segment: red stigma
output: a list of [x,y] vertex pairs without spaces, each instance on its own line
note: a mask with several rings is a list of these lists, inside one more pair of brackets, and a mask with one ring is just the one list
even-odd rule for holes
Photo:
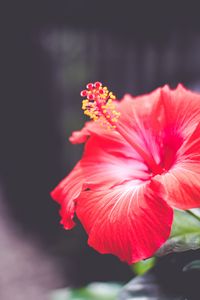
[[86,87],[88,90],[92,90],[94,87],[93,83],[88,83]]
[[87,95],[87,91],[86,90],[82,90],[80,94],[82,97],[86,97]]
[[94,87],[97,89],[99,89],[102,85],[102,83],[97,81],[97,82],[94,83]]
[[103,94],[104,92],[104,90],[103,89],[99,89],[99,94]]
[[87,96],[88,100],[94,100],[95,97],[94,94],[88,94]]

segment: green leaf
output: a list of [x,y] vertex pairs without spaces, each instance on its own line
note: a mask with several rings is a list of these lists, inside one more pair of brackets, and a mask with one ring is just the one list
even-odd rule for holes
[[143,260],[132,265],[132,268],[135,274],[138,275],[142,275],[146,273],[148,271],[155,265],[156,259],[157,258],[153,257],[145,260]]
[[153,300],[187,300],[186,298],[181,296],[181,295],[170,292],[160,286],[156,277],[153,272],[149,272],[142,276],[137,277],[131,281],[122,289],[117,298],[117,300]]
[[78,289],[70,289],[72,288],[61,289],[53,292],[51,296],[50,300],[115,300],[118,294],[122,287],[120,284],[114,283],[100,283],[96,282],[90,284],[84,288]]
[[200,260],[195,260],[191,262],[184,267],[183,270],[185,272],[193,270],[197,270],[200,271]]
[[174,252],[181,252],[189,250],[195,250],[200,248],[200,220],[196,209],[196,212],[192,211],[183,211],[175,210],[175,214],[174,219],[172,230],[170,237],[165,243],[156,253],[157,256],[161,256]]

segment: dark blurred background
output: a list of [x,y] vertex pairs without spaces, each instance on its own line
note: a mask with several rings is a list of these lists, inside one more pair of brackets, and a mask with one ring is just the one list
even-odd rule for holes
[[138,94],[150,91],[158,86],[168,83],[174,88],[179,81],[191,88],[198,90],[200,86],[200,26],[199,9],[192,3],[161,1],[90,1],[86,0],[62,1],[7,1],[1,4],[1,53],[0,57],[1,87],[0,91],[1,95],[1,153],[0,157],[1,175],[0,214],[0,300],[16,299],[44,300],[48,291],[70,285],[81,285],[93,281],[127,281],[133,276],[129,267],[111,255],[100,255],[87,246],[87,238],[80,224],[70,232],[64,231],[59,223],[58,205],[51,200],[49,192],[72,168],[81,155],[82,146],[71,146],[67,139],[72,131],[81,128],[84,122],[81,107],[80,91],[87,82],[99,80],[109,87],[119,98],[125,93]]

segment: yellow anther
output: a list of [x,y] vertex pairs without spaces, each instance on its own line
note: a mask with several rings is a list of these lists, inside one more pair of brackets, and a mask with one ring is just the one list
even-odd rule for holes
[[113,122],[117,122],[117,119],[116,118],[112,118],[111,121]]
[[117,116],[121,114],[120,113],[114,110],[113,109],[113,114]]
[[81,102],[84,104],[88,104],[90,102],[86,99]]

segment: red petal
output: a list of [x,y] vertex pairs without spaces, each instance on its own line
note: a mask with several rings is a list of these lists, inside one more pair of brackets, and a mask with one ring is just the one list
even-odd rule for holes
[[106,131],[104,136],[98,135],[98,132],[92,135],[86,144],[84,155],[82,159],[72,171],[54,190],[51,195],[61,206],[60,212],[62,219],[62,223],[66,229],[71,229],[74,225],[73,218],[75,207],[75,201],[82,191],[82,186],[96,188],[107,188],[131,179],[136,178],[144,180],[149,180],[149,175],[147,169],[143,162],[138,160],[138,156],[130,146],[130,145],[125,142],[117,132],[113,131]]
[[150,178],[147,167],[140,159],[138,155],[130,145],[123,140],[119,134],[111,135],[109,136],[101,136],[95,135],[91,136],[86,145],[85,150],[83,157],[81,161],[81,166],[84,174],[85,180],[84,182],[87,187],[97,188],[103,188],[109,187],[120,184],[128,180],[135,179],[146,181]]
[[184,209],[189,209],[193,208],[200,207],[200,144],[200,124],[198,124],[192,135],[187,139],[178,152],[178,158],[176,163],[167,173],[160,176],[160,180],[164,185],[168,194],[168,203],[173,206],[177,208]]
[[179,163],[173,168],[165,174],[158,176],[163,184],[168,194],[168,198],[167,202],[172,206],[181,209],[186,210],[188,209],[200,207],[200,161],[194,162],[188,160],[183,162]]
[[[77,131],[74,131],[71,136],[70,135],[69,141],[73,144],[85,143],[90,134],[90,129],[97,126],[99,127],[95,122],[91,121],[90,122],[86,122],[84,126],[81,130]],[[99,129],[98,127],[97,130]]]
[[158,164],[161,162],[160,139],[159,133],[163,126],[164,115],[163,114],[163,107],[161,101],[161,90],[160,88],[147,95],[138,96],[134,98],[127,94],[122,100],[118,108],[121,114],[119,120],[119,126],[121,126],[125,129],[128,139],[131,140],[131,139],[141,148],[145,151],[147,155],[152,156],[156,163]]
[[180,149],[179,154],[180,158],[171,170],[159,177],[161,182],[163,183],[168,193],[168,203],[173,206],[177,208],[184,209],[188,209],[198,207],[200,207],[200,155],[199,151],[200,147],[200,123],[196,128],[196,129],[193,133]]
[[[195,137],[193,133],[199,125],[200,115],[200,95],[189,91],[180,85],[174,90],[170,90],[168,86],[158,89],[147,95],[144,95],[132,98],[131,96],[126,95],[118,107],[121,113],[119,121],[119,125],[125,128],[127,136],[127,140],[132,140],[143,149],[146,153],[152,156],[157,164],[161,164],[166,170],[170,169],[177,159],[181,159],[180,155],[182,151],[181,146],[185,145],[186,141],[190,140],[187,144],[187,148],[190,148],[190,152],[194,151],[194,146],[191,148],[191,142],[196,144]],[[193,136],[192,141],[191,141],[190,137]]]
[[[198,123],[198,124],[193,132],[185,142],[182,146],[179,151],[179,155],[184,157],[184,158],[192,160],[196,160],[197,159],[199,164],[200,162],[200,123]],[[193,163],[197,163],[198,162],[195,162]]]
[[122,261],[126,261],[130,264],[153,255],[156,250],[166,241],[170,233],[173,216],[173,211],[163,199],[163,194],[159,182],[151,182],[151,184],[142,184],[137,181],[131,181],[127,183],[107,190],[97,191],[89,191],[83,192],[77,202],[77,215],[89,235],[88,244],[101,253],[110,253],[119,257]]
[[111,136],[116,135],[116,133],[113,129],[113,131],[108,131],[107,128],[102,128],[98,122],[90,121],[88,122],[86,122],[84,126],[81,130],[77,131],[74,131],[70,137],[69,136],[69,141],[73,144],[85,143],[90,136],[93,135],[104,136],[108,136],[113,137]]
[[61,205],[60,214],[62,219],[61,220],[61,225],[62,223],[65,229],[69,229],[73,228],[75,224],[73,220],[75,209],[75,201],[80,194],[80,193],[82,189],[83,182],[83,178],[82,171],[80,167],[80,163],[78,163],[68,176],[61,181],[57,186],[51,193],[52,198],[56,201]]
[[174,131],[178,132],[182,135],[183,139],[188,138],[192,134],[196,127],[199,123],[200,109],[200,94],[194,93],[186,89],[181,85],[179,84],[175,90],[170,90],[168,86],[165,86],[161,91],[161,96],[165,111],[165,126],[173,128]]

